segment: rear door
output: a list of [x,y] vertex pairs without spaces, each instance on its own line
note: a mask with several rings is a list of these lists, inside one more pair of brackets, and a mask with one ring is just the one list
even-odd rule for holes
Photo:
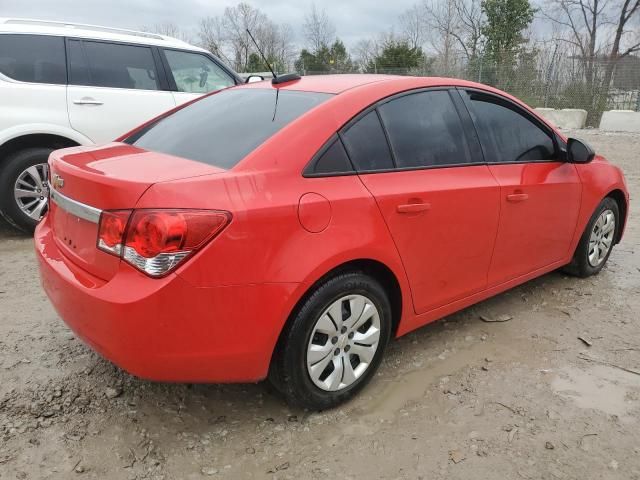
[[487,276],[499,218],[499,187],[485,164],[469,118],[459,98],[453,97],[447,89],[410,92],[388,100],[363,115],[341,133],[342,140],[364,184],[375,198],[398,249],[409,279],[416,313],[422,313],[483,290],[487,283]]
[[155,47],[89,40],[67,39],[67,50],[69,81],[67,100],[70,122],[73,128],[98,143],[111,141],[148,120],[174,107],[175,101],[167,86]]
[[544,267],[567,257],[576,226],[581,196],[581,183],[574,164],[564,162],[554,132],[521,107],[505,98],[482,92],[470,90],[462,93],[476,126],[490,170],[500,184],[501,192],[501,216],[494,254],[489,274],[489,286],[496,285]]
[[197,52],[192,52],[170,49],[162,49],[163,61],[168,74],[168,80],[170,87],[173,91],[173,96],[177,105],[183,104],[209,92],[215,91],[235,85],[236,81],[229,73],[206,54]]

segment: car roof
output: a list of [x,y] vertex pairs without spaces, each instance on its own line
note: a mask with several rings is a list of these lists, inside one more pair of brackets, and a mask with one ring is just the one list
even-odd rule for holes
[[286,90],[303,91],[322,93],[337,94],[375,83],[392,83],[397,84],[398,88],[402,89],[403,85],[412,85],[408,88],[440,86],[451,86],[474,87],[493,90],[485,85],[454,78],[401,76],[395,75],[367,74],[330,74],[326,75],[320,75],[302,76],[299,80],[273,85],[270,80],[243,85],[236,88],[277,88]]
[[79,23],[19,18],[0,18],[0,34],[7,33],[48,35],[72,37],[122,42],[166,47],[193,51],[206,52],[205,50],[178,39],[154,33],[123,29]]

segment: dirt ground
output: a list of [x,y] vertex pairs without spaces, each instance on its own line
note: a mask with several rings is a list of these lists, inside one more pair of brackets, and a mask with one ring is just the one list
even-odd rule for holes
[[[580,131],[576,133],[625,170],[632,196],[631,216],[623,243],[617,246],[602,274],[584,281],[555,272],[432,324],[392,343],[377,377],[360,396],[341,408],[322,413],[291,410],[262,385],[167,385],[141,381],[118,370],[79,342],[57,317],[40,288],[31,241],[0,225],[0,479],[64,479],[73,478],[136,479],[262,478],[293,479],[640,479],[640,224],[640,136]],[[503,323],[485,323],[479,316],[511,316]]]

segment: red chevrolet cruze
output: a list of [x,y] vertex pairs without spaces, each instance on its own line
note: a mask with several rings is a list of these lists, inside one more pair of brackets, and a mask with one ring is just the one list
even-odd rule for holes
[[628,194],[622,172],[577,139],[567,139],[521,102],[488,86],[453,79],[347,75],[310,77],[277,84],[262,82],[220,91],[152,121],[114,143],[100,147],[64,149],[50,155],[51,209],[36,231],[35,241],[44,288],[60,315],[81,338],[107,358],[133,374],[152,380],[190,382],[251,382],[267,378],[291,403],[321,409],[341,403],[362,388],[374,374],[390,339],[560,267],[582,277],[598,273],[621,238],[628,209]]

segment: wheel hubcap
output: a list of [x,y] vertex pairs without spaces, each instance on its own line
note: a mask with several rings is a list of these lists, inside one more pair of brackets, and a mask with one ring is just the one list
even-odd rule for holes
[[380,335],[380,318],[378,310],[370,299],[361,295],[347,295],[333,302],[320,316],[315,325],[308,344],[306,358],[308,374],[315,385],[326,391],[337,391],[348,387],[364,374],[371,364],[378,347]]
[[46,212],[49,194],[48,185],[48,165],[45,163],[31,166],[19,174],[14,186],[14,197],[17,205],[23,213],[34,220],[39,221]]
[[607,209],[601,213],[594,225],[590,236],[588,254],[588,261],[592,267],[597,267],[605,260],[612,246],[615,233],[615,216],[613,212]]

